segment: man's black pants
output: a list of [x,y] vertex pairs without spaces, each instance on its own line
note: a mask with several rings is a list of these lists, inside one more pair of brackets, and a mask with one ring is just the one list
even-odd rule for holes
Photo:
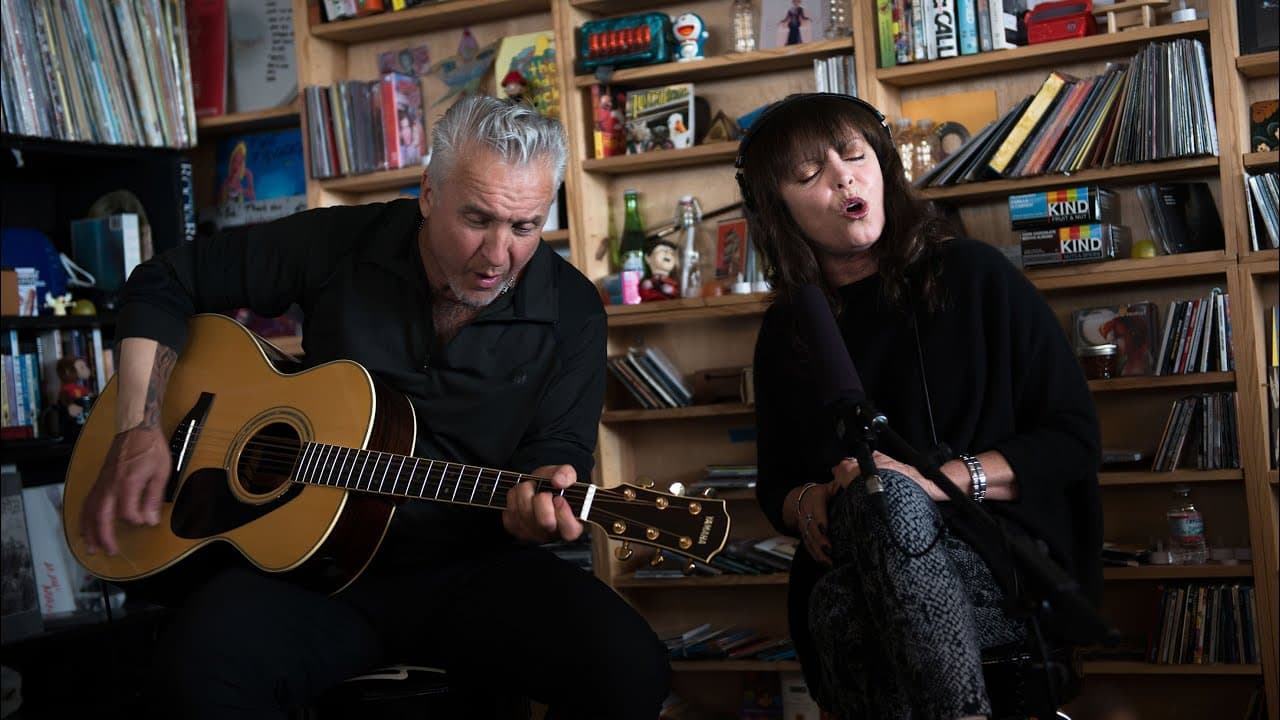
[[156,669],[161,717],[202,718],[284,718],[289,709],[302,707],[344,679],[383,664],[404,663],[446,668],[451,686],[465,692],[523,696],[550,706],[553,718],[655,719],[666,695],[671,674],[664,647],[646,623],[621,598],[592,575],[538,547],[510,545],[456,557],[425,557],[421,567],[379,567],[377,562],[348,588],[333,597],[307,591],[275,578],[244,569],[222,571],[190,596],[160,640]]

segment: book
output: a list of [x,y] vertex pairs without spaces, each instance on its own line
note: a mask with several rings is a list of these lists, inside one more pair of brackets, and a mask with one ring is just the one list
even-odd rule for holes
[[223,115],[227,112],[228,83],[228,13],[226,0],[187,0],[187,21],[188,43],[190,50],[191,77],[196,117]]
[[518,72],[524,82],[523,99],[531,104],[542,115],[558,119],[560,115],[560,98],[556,80],[557,68],[555,38],[551,30],[506,36],[500,42],[497,49],[494,68],[495,96],[505,98],[504,81],[510,72]]
[[593,157],[597,159],[622,155],[627,153],[627,131],[625,113],[627,91],[612,84],[596,83],[591,86],[591,105],[593,116],[592,136],[593,140]]
[[62,483],[23,488],[22,492],[31,546],[32,558],[38,590],[38,602],[42,616],[46,619],[75,612],[77,595],[87,574],[74,560],[64,537],[62,522]]
[[988,163],[988,167],[994,172],[1003,174],[1024,146],[1025,141],[1036,129],[1052,106],[1061,96],[1063,88],[1077,80],[1073,76],[1059,71],[1054,71],[1049,74],[1032,100],[998,148]]
[[426,156],[427,145],[424,108],[421,86],[417,78],[399,73],[389,73],[380,78],[378,90],[381,102],[383,140],[385,151],[385,163],[388,168],[403,168],[421,164]]
[[277,107],[288,104],[297,96],[298,88],[292,12],[292,3],[287,0],[226,0],[230,43],[229,54],[232,71],[232,89],[231,108],[232,112],[246,112]]
[[21,478],[15,465],[7,464],[0,467],[0,563],[0,628],[6,643],[39,633],[44,629],[38,599],[36,576],[26,518]]
[[694,83],[677,84],[627,92],[625,105],[627,142],[626,146],[627,154],[640,154],[656,150],[686,148],[694,146],[695,133]]
[[1183,182],[1150,184],[1140,187],[1138,197],[1149,220],[1151,233],[1164,254],[1175,254],[1220,249],[1224,246],[1223,227],[1208,182]]
[[204,220],[213,222],[217,229],[271,221],[306,209],[307,204],[302,132],[299,127],[224,137],[219,140],[215,148],[217,205],[202,212]]

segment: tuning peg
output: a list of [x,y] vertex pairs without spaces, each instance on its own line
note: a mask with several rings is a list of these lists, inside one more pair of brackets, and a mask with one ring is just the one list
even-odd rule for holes
[[705,498],[713,498],[717,496],[716,488],[708,487],[701,490],[700,495]]
[[617,559],[623,561],[629,560],[633,556],[634,551],[629,541],[623,541],[621,545],[615,548],[614,554]]
[[663,550],[657,550],[649,562],[650,567],[658,567],[664,563],[666,559]]
[[653,489],[656,485],[655,481],[646,477],[637,478],[636,484],[643,488],[648,489]]
[[696,568],[695,564],[691,559],[682,569],[683,574],[687,576],[693,574]]
[[686,486],[682,483],[677,481],[670,484],[668,490],[671,495],[682,496],[686,494]]

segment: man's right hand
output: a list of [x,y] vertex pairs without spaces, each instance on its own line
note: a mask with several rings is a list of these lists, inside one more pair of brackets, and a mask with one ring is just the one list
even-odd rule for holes
[[165,435],[157,425],[143,425],[117,434],[114,438],[97,481],[86,497],[82,511],[80,532],[90,553],[96,553],[100,546],[109,555],[117,554],[116,523],[117,518],[135,526],[158,524],[164,491],[171,475],[172,461]]

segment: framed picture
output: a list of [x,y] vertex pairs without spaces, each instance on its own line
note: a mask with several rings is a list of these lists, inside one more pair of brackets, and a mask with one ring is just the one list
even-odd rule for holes
[[1239,32],[1240,54],[1245,55],[1280,49],[1280,0],[1237,0],[1237,23]]
[[747,223],[744,217],[720,222],[717,231],[717,249],[715,259],[715,278],[736,280],[739,275],[745,273],[747,246]]
[[823,39],[827,23],[825,0],[761,0],[761,27],[759,37],[759,45],[760,49],[774,48],[811,42]]

